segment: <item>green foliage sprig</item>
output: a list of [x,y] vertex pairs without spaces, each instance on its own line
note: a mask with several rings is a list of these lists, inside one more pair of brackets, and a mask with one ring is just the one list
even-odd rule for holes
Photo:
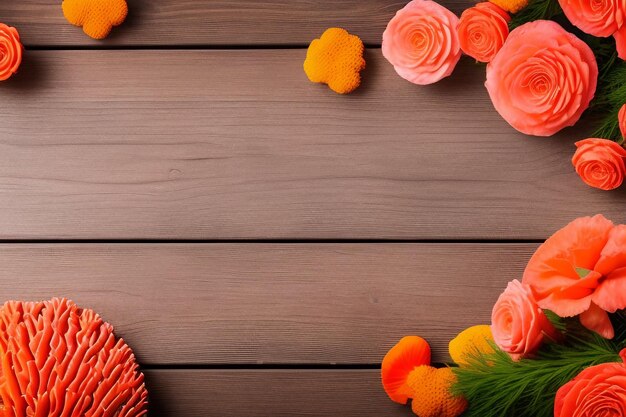
[[464,396],[469,402],[470,406],[464,415],[466,417],[553,417],[554,398],[558,389],[573,378],[585,368],[603,363],[621,361],[619,354],[620,346],[593,333],[579,328],[568,332],[566,341],[562,343],[551,342],[543,346],[535,358],[513,361],[509,355],[498,349],[493,354],[483,355],[477,354],[469,360],[469,366],[452,369],[458,378],[453,390],[455,394]]
[[561,8],[557,0],[530,0],[528,5],[524,9],[513,15],[509,25],[510,30],[511,30],[528,22],[545,19],[549,20],[563,13]]

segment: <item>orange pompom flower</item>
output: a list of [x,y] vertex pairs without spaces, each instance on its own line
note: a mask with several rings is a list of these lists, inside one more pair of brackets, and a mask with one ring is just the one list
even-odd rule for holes
[[584,217],[575,220],[557,232],[538,248],[528,264],[524,273],[523,282],[530,286],[540,307],[552,311],[562,317],[571,317],[580,315],[581,324],[608,339],[614,338],[614,330],[607,312],[613,312],[626,307],[626,225],[615,225],[600,214],[593,217]]
[[147,393],[144,382],[144,376],[140,373],[132,351],[122,339],[116,340],[112,326],[104,321],[92,310],[81,309],[72,302],[64,299],[54,299],[44,302],[8,302],[0,310],[0,394],[2,401],[0,408],[0,417],[38,417],[139,417],[147,414]]
[[23,47],[20,41],[20,37],[18,31],[13,27],[0,23],[0,81],[6,80],[16,73],[22,61],[23,51]]
[[114,26],[122,24],[126,18],[128,13],[128,8],[126,0],[64,0],[62,4],[63,13],[68,22],[76,26],[82,27],[85,34],[95,39],[103,39],[108,36]]
[[464,398],[452,395],[449,390],[456,380],[450,368],[437,369],[430,366],[431,352],[430,347],[425,340],[417,336],[408,336],[401,339],[387,354],[383,360],[381,370],[383,387],[390,398],[395,402],[403,404],[412,398],[412,410],[420,417],[456,417],[463,413],[467,407],[467,402]]
[[358,36],[349,34],[346,30],[339,28],[328,28],[320,38],[312,41],[308,49],[304,67],[305,72],[311,82],[327,84],[330,89],[340,94],[347,94],[358,88],[361,82],[360,72],[364,69],[366,64],[363,57],[364,51],[364,44]]

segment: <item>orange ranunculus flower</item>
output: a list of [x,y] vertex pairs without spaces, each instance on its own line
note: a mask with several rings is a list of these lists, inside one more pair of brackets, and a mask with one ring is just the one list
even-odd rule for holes
[[576,219],[557,232],[538,248],[528,264],[524,273],[523,282],[530,286],[540,307],[552,311],[562,317],[571,317],[580,315],[580,321],[584,326],[606,338],[613,338],[614,331],[607,312],[613,312],[626,307],[626,225],[616,226],[601,215]]
[[14,27],[10,27],[4,24],[0,23],[0,81],[6,80],[16,73],[22,61],[23,49],[18,32]]
[[596,138],[589,138],[576,143],[577,149],[572,159],[572,162],[578,174],[585,183],[592,187],[604,190],[612,190],[619,187],[623,182],[626,171],[626,164],[624,160],[626,157],[626,150],[621,146],[615,142],[609,140]]
[[458,17],[441,5],[431,0],[412,0],[392,18],[383,34],[382,49],[383,56],[392,64],[399,75],[412,83],[423,85],[434,83],[451,74],[456,66],[461,56],[460,45],[456,29],[459,21]]
[[559,0],[560,5],[569,21],[584,32],[599,37],[607,37],[612,35],[626,23],[626,1],[622,0]]
[[481,2],[463,12],[460,19],[458,30],[460,45],[463,52],[480,62],[490,62],[502,47],[509,33],[508,23],[510,20],[508,13],[493,3],[487,2]]
[[557,332],[536,302],[530,288],[516,280],[512,280],[508,285],[505,291],[501,294],[492,310],[492,324],[491,328],[494,340],[498,346],[515,360],[534,353],[541,345],[546,337],[555,340],[558,336]]
[[[594,417],[598,416],[615,417],[626,415],[626,366],[622,363],[605,363],[584,369],[572,380],[558,390],[555,398],[554,417]],[[619,354],[624,361],[626,355],[625,350]]]
[[522,133],[539,136],[550,136],[565,127],[574,125],[588,106],[595,93],[597,83],[598,69],[595,57],[589,46],[553,21],[537,20],[523,25],[512,31],[500,51],[487,67],[487,79],[485,84],[495,108],[508,123]]

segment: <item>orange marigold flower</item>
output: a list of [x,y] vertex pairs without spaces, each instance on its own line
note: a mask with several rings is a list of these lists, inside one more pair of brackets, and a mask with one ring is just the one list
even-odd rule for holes
[[412,398],[412,391],[408,385],[407,380],[410,374],[416,367],[424,365],[430,365],[431,357],[431,352],[429,344],[423,338],[416,336],[406,336],[399,341],[387,354],[383,360],[381,368],[383,387],[391,399],[395,402],[402,404],[406,404],[408,398]]
[[364,45],[359,37],[349,34],[346,30],[339,28],[328,28],[320,38],[312,41],[308,49],[304,67],[305,72],[311,82],[327,84],[332,90],[340,94],[347,94],[359,87],[361,80],[360,72],[364,69],[366,64],[363,57],[364,51]]
[[525,8],[528,4],[528,0],[489,0],[490,2],[511,13],[516,13],[520,11]]
[[23,47],[21,43],[18,31],[13,27],[0,23],[0,81],[3,81],[9,78],[15,73],[16,73],[22,61],[23,51]]
[[108,36],[111,31],[113,26],[117,26],[123,23],[127,16],[128,12],[128,8],[126,0],[64,0],[62,4],[63,13],[68,22],[76,26],[82,27],[85,34],[95,39],[103,39]]
[[112,326],[104,321],[92,310],[81,309],[72,302],[64,299],[54,299],[44,302],[8,302],[0,310],[0,394],[2,401],[0,412],[1,417],[34,416],[57,417],[61,416],[76,417],[139,417],[147,414],[147,393],[144,382],[144,376],[140,373],[132,351],[122,339],[116,340]]

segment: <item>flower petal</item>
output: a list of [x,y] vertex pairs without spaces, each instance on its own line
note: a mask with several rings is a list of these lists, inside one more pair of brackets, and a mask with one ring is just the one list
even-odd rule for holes
[[614,336],[614,330],[608,315],[606,311],[605,311],[595,304],[592,303],[589,309],[580,315],[580,321],[582,325],[591,330],[608,339],[612,339]]

